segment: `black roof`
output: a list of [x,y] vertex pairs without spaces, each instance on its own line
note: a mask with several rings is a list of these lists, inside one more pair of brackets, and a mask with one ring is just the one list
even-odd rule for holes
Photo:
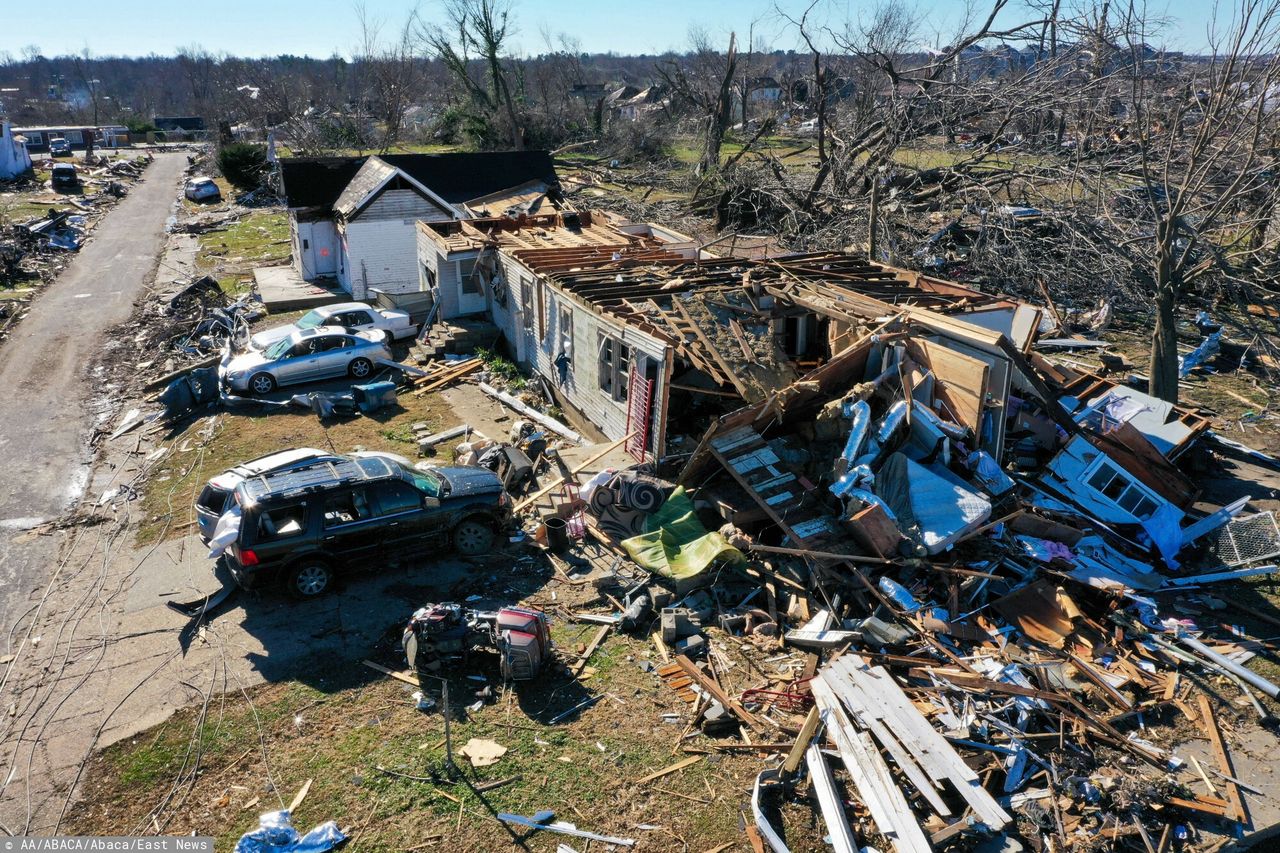
[[[543,150],[429,154],[393,154],[379,155],[383,160],[401,170],[450,203],[462,202],[535,180],[541,181],[558,190],[558,181],[550,153]],[[319,157],[314,158],[283,158],[279,161],[284,192],[289,208],[332,206],[368,157]]]

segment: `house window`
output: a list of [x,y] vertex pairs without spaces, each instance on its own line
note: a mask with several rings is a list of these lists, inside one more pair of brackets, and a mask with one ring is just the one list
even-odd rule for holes
[[43,134],[40,132],[28,132],[23,135],[25,135],[29,144],[38,146],[43,144]]
[[435,273],[433,269],[425,264],[421,264],[421,289],[425,291],[435,289]]
[[615,401],[625,402],[627,398],[627,384],[631,358],[631,347],[620,340],[601,333],[599,337],[598,360],[598,381],[600,390],[606,393]]
[[76,130],[69,130],[65,132],[65,137],[70,144],[83,144],[83,132]]
[[1104,460],[1096,468],[1088,480],[1088,485],[1104,498],[1136,518],[1144,520],[1150,517],[1158,507],[1157,502],[1140,486],[1130,480],[1126,474]]
[[475,275],[476,259],[472,258],[458,261],[458,274],[462,293],[466,295],[478,295],[482,293],[479,277]]
[[560,305],[558,319],[558,353],[572,360],[573,351],[573,324],[572,309],[566,305]]
[[523,330],[532,335],[535,329],[534,324],[533,281],[521,278],[521,322]]

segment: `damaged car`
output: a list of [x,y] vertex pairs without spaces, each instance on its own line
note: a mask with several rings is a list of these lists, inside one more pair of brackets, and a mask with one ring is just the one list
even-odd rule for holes
[[386,343],[415,336],[419,326],[412,322],[407,312],[397,310],[374,308],[359,302],[349,302],[315,308],[293,323],[265,330],[251,336],[250,345],[253,349],[264,350],[290,336],[296,331],[326,327],[340,327],[350,333],[377,331]]
[[479,468],[445,467],[420,470],[380,456],[337,461],[319,461],[307,466],[245,479],[234,489],[232,505],[218,524],[236,525],[235,538],[225,552],[228,567],[239,586],[250,588],[278,580],[292,596],[303,599],[314,598],[331,589],[336,573],[372,568],[424,555],[430,543],[446,541],[458,552],[470,556],[487,553],[511,519],[511,503],[494,473]]
[[251,350],[239,355],[226,355],[222,365],[222,380],[233,391],[267,394],[282,386],[344,376],[364,381],[372,377],[377,361],[390,361],[392,357],[381,332],[362,332],[352,335],[338,327],[325,327],[296,331],[261,351]]
[[412,464],[404,457],[396,454],[374,451],[359,451],[344,456],[313,448],[304,447],[275,452],[234,466],[212,478],[206,483],[196,500],[194,508],[202,539],[207,543],[212,539],[219,519],[228,507],[228,503],[237,486],[248,478],[300,468],[320,462],[340,462],[352,458],[381,457],[406,466]]

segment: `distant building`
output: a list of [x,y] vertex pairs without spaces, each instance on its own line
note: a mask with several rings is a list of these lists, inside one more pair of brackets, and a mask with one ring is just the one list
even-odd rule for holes
[[96,137],[97,128],[82,126],[40,126],[32,127],[13,128],[13,133],[24,138],[27,151],[34,153],[45,153],[49,151],[50,139],[65,138],[73,149],[84,150]]
[[754,103],[776,103],[782,98],[783,88],[772,76],[750,78],[747,85],[747,97]]
[[572,86],[569,93],[572,97],[581,98],[585,100],[598,100],[604,97],[607,93],[607,89],[605,83],[577,83]]
[[199,116],[156,116],[152,120],[158,134],[163,134],[163,138],[167,140],[190,139],[203,139],[207,134],[207,126],[204,118]]

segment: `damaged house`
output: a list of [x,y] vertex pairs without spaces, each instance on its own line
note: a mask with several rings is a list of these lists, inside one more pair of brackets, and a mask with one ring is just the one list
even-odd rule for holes
[[390,293],[416,291],[420,285],[415,254],[415,221],[448,221],[466,219],[489,210],[524,212],[558,208],[561,197],[550,155],[543,151],[471,153],[375,155],[361,157],[287,158],[280,160],[282,190],[288,208],[294,271],[306,282],[330,276],[356,300],[368,299],[371,288]]

